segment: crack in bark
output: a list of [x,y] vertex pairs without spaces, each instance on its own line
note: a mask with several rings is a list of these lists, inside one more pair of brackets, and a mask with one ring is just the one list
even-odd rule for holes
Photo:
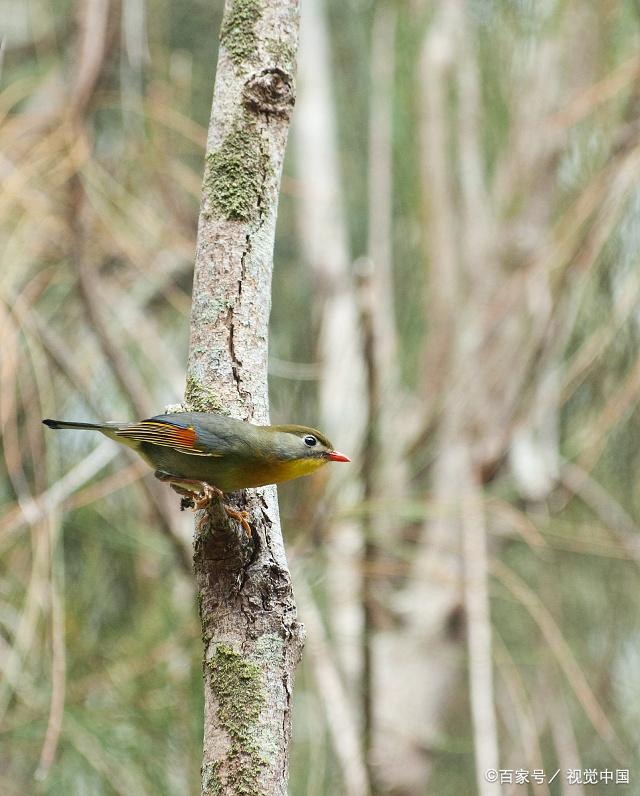
[[233,310],[230,308],[228,312],[229,344],[229,350],[231,361],[231,369],[238,393],[242,397],[243,392],[240,387],[240,385],[242,378],[240,371],[242,363],[238,358],[236,354],[234,337],[235,333],[235,323],[233,319]]
[[[242,254],[240,262],[241,264],[241,271],[238,283],[238,297],[240,298],[242,294],[242,289],[243,283],[246,277],[246,259],[251,251],[251,240],[250,235],[248,232],[245,237],[245,247]],[[258,197],[258,208],[260,208],[260,197]]]
[[[247,233],[245,237],[245,245],[240,260],[240,272],[237,295],[233,307],[229,307],[227,314],[226,324],[229,330],[229,349],[232,374],[238,395],[243,399],[250,398],[249,393],[240,387],[242,380],[242,362],[236,354],[235,343],[235,327],[234,316],[235,310],[242,298],[242,291],[247,272],[247,258],[252,251],[251,234]],[[262,196],[266,188],[268,177],[268,169],[265,168],[262,173],[262,185],[257,197],[257,206],[259,222],[254,234],[262,228],[265,222],[265,214]]]

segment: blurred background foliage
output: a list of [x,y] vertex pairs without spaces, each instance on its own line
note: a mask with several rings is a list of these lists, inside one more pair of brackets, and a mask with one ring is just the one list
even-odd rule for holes
[[[640,663],[638,450],[640,379],[639,9],[637,3],[564,0],[305,0],[296,112],[283,180],[274,271],[270,372],[273,420],[317,424],[355,459],[349,474],[323,474],[280,489],[283,524],[308,643],[296,682],[291,794],[496,794],[482,778],[483,769],[629,769],[632,784],[615,792],[639,792]],[[222,2],[147,0],[1,0],[4,43],[0,89],[0,788],[1,794],[185,794],[198,792],[201,749],[201,645],[190,567],[191,519],[127,452],[90,435],[51,435],[39,424],[42,417],[123,419],[153,414],[182,398],[197,216]],[[579,794],[561,775],[554,783],[503,787],[502,793]]]

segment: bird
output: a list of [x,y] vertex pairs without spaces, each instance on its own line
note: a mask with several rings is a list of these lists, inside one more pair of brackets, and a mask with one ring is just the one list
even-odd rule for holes
[[[224,493],[279,483],[310,474],[329,462],[350,462],[349,457],[337,451],[327,437],[315,429],[300,425],[257,425],[218,413],[191,412],[158,415],[133,423],[107,422],[97,423],[43,419],[43,423],[50,428],[96,431],[134,450],[153,468],[155,477],[168,484],[183,497],[182,507],[205,508],[215,496],[221,499]],[[238,511],[223,503],[223,507],[229,516],[241,523],[247,534],[252,536],[247,513]]]

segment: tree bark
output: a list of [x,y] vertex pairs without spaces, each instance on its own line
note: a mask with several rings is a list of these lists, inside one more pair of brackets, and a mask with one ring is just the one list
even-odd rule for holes
[[[273,250],[279,186],[291,112],[294,104],[294,77],[298,30],[297,0],[227,0],[223,18],[211,120],[208,135],[204,181],[197,242],[186,397],[187,409],[226,412],[237,418],[268,424],[267,347]],[[196,521],[194,568],[198,591],[204,647],[204,732],[202,794],[286,794],[290,729],[290,709],[293,675],[303,645],[303,629],[298,620],[282,538],[274,486],[235,495],[228,501],[248,511],[253,532],[250,541],[237,523],[229,521],[217,503]]]

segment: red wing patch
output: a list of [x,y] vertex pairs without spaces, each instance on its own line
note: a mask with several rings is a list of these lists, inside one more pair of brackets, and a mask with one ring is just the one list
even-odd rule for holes
[[197,436],[195,430],[190,426],[186,428],[171,424],[155,421],[141,421],[141,422],[115,431],[117,436],[129,439],[172,448],[188,454],[203,456],[212,456],[217,454],[204,451],[197,443]]

